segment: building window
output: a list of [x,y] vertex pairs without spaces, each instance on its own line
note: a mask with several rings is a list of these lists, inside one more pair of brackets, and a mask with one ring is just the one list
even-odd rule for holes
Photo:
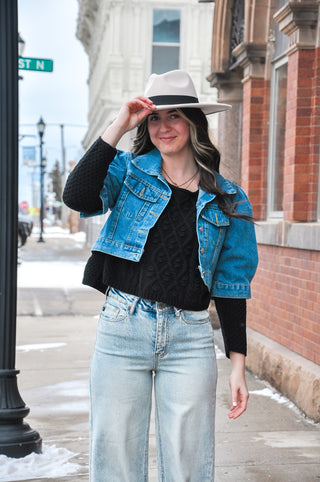
[[[270,107],[269,155],[268,164],[268,213],[269,217],[283,217],[284,174],[285,135],[286,129],[287,91],[287,57],[285,53],[288,47],[288,37],[280,31],[278,24],[275,24],[275,47],[272,67]],[[287,0],[278,0],[277,5],[279,10],[286,4]]]
[[278,217],[282,216],[283,209],[284,175],[284,156],[285,140],[286,118],[287,92],[287,57],[274,63],[273,68],[271,88],[271,95],[270,130],[269,141],[270,139],[269,150],[269,167],[268,192],[269,216],[274,217]]
[[[274,59],[278,58],[279,57],[285,53],[289,46],[289,37],[282,32],[280,31],[278,22],[277,24],[276,22],[275,29],[275,44]],[[288,2],[288,0],[278,0],[277,7],[279,11],[282,7],[284,7]]]
[[230,39],[229,65],[230,71],[234,63],[238,60],[233,56],[232,52],[237,46],[243,42],[244,38],[244,4],[243,0],[234,0],[232,8],[231,30]]
[[153,31],[152,54],[152,72],[155,73],[160,74],[170,70],[178,69],[180,64],[180,10],[166,9],[153,9]]

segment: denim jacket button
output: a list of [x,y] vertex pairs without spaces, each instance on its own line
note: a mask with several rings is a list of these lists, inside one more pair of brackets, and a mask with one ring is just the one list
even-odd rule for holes
[[200,251],[202,255],[204,252],[204,248],[201,248]]
[[203,226],[199,227],[199,231],[202,232],[203,232],[203,227],[201,227]]

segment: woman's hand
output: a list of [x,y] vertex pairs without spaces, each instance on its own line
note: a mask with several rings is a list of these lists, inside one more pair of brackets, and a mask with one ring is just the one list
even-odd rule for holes
[[230,352],[230,357],[232,366],[232,370],[230,378],[231,402],[232,405],[228,416],[231,419],[235,419],[241,415],[246,409],[249,395],[245,378],[245,356],[242,354],[234,352]]
[[103,140],[112,146],[115,147],[123,135],[127,132],[137,127],[140,122],[156,108],[151,100],[146,97],[137,97],[123,104],[116,118],[101,136]]

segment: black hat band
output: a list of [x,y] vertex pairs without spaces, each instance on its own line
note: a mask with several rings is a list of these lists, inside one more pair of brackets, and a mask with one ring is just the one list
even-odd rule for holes
[[185,104],[189,103],[191,104],[196,103],[200,103],[199,102],[198,98],[190,96],[170,95],[161,95],[157,96],[152,96],[148,98],[156,105],[166,105]]

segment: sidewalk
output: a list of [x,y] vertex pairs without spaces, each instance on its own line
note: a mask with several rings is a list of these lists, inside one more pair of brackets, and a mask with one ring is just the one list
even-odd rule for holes
[[[37,243],[37,237],[29,239],[21,254],[22,261],[18,294],[17,347],[16,367],[22,372],[18,376],[18,386],[23,399],[30,408],[30,414],[25,421],[42,436],[44,447],[42,458],[48,457],[47,467],[40,473],[32,472],[33,467],[24,468],[25,479],[15,478],[5,480],[88,481],[88,386],[89,366],[95,338],[95,332],[103,296],[91,289],[81,286],[81,278],[70,282],[70,274],[80,272],[89,252],[78,240],[66,235],[59,237],[53,234],[45,238],[45,243]],[[217,351],[219,375],[216,422],[216,482],[255,481],[312,482],[320,479],[320,427],[308,421],[287,401],[265,384],[249,374],[247,379],[250,395],[248,411],[236,421],[230,421],[227,416],[230,403],[228,384],[230,364],[218,347]],[[154,428],[152,423],[150,438],[150,482],[156,481],[156,464]],[[24,275],[39,269],[44,277],[36,282]],[[60,466],[62,475],[53,475],[52,465]],[[221,347],[221,335],[217,330],[216,337],[217,345]],[[60,284],[54,282],[54,277],[59,274]],[[17,460],[14,465],[23,464],[23,460]]]

